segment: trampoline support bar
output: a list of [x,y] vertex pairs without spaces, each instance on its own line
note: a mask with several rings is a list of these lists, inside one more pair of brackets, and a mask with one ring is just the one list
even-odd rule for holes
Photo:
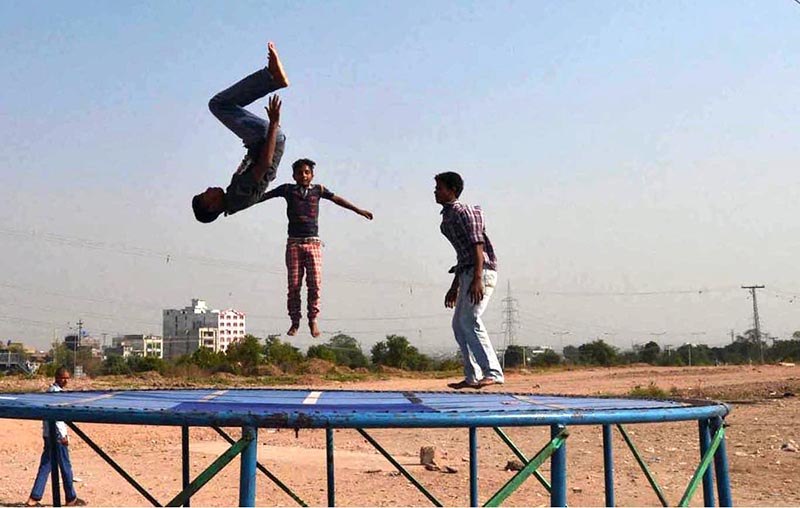
[[634,456],[647,479],[660,501],[662,506],[667,507],[669,504],[664,494],[635,445],[630,438],[626,430],[620,423],[616,425],[624,440]]
[[564,428],[553,438],[532,458],[527,462],[523,469],[518,472],[493,496],[483,506],[490,507],[498,506],[509,496],[531,475],[557,450],[564,444],[569,434],[568,430]]

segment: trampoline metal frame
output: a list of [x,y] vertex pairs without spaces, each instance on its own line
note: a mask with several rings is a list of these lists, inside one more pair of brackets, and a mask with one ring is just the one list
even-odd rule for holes
[[[508,423],[512,426],[549,425],[551,437],[535,455],[528,458],[495,422],[480,418],[451,427],[468,427],[469,447],[470,506],[478,507],[478,459],[477,428],[491,428],[524,465],[482,506],[498,506],[533,475],[550,494],[551,506],[567,506],[566,444],[569,433],[567,423],[582,425],[601,424],[603,433],[605,506],[615,506],[612,432],[615,425],[663,507],[670,504],[622,423],[652,423],[666,421],[698,421],[700,460],[677,506],[688,506],[702,482],[705,506],[714,506],[717,499],[721,507],[733,506],[725,442],[725,416],[730,409],[724,404],[711,404],[702,400],[702,406],[687,408],[679,418],[665,410],[646,410],[647,417],[631,415],[619,419],[619,411],[608,411],[599,417],[581,418],[574,413],[559,421],[526,423],[512,418]],[[196,425],[181,425],[182,491],[163,505],[107,454],[73,422],[78,421],[99,421],[82,413],[66,423],[84,442],[154,506],[190,506],[191,497],[239,455],[240,463],[239,506],[255,506],[256,476],[258,470],[302,507],[309,505],[257,460],[257,445],[258,425],[241,425],[242,437],[236,441],[217,425],[208,425],[230,444],[229,448],[191,481],[189,467],[189,428]],[[350,425],[342,421],[336,423],[305,420],[302,427],[289,417],[284,428],[325,428],[326,434],[327,505],[335,507],[334,428],[353,428],[435,506],[444,505],[364,429],[369,428],[421,428],[423,424],[390,425],[390,421],[363,419],[364,426]],[[54,456],[51,474],[54,506],[60,506],[58,457]],[[49,411],[34,411],[24,415],[9,414],[0,405],[0,417],[31,418]],[[537,470],[548,458],[551,464],[550,483]],[[48,419],[51,450],[55,450],[55,421]],[[716,500],[714,493],[715,475],[717,491]],[[698,412],[690,410],[703,408]]]

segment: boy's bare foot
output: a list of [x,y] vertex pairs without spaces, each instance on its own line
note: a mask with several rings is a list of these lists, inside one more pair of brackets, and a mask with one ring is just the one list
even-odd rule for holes
[[299,326],[299,324],[295,324],[293,323],[290,328],[287,332],[287,335],[291,336],[295,336],[297,334]]
[[321,335],[321,333],[319,329],[316,321],[309,321],[309,327],[311,334],[313,337],[317,337]]
[[268,69],[274,80],[281,88],[290,86],[286,73],[280,60],[274,44],[270,41],[268,44]]

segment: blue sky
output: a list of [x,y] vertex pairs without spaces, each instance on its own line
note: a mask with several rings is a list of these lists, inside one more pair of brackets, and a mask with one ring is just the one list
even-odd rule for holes
[[[289,162],[305,155],[318,161],[316,180],[376,215],[372,223],[330,204],[319,218],[325,247],[322,327],[326,334],[347,331],[368,346],[389,333],[403,333],[425,351],[455,350],[442,302],[454,253],[438,231],[438,209],[432,198],[434,173],[459,170],[467,180],[463,201],[483,205],[500,261],[500,289],[485,318],[498,344],[502,342],[501,307],[509,282],[520,311],[519,341],[533,345],[554,342],[565,330],[564,342],[578,344],[597,336],[623,347],[653,338],[673,344],[694,340],[718,344],[750,327],[752,305],[740,284],[766,284],[759,300],[764,330],[783,337],[798,329],[800,225],[796,131],[800,5],[787,1],[696,2],[0,2],[0,54],[4,68],[0,101],[0,166],[3,176],[0,241],[6,268],[0,278],[0,336],[42,346],[81,318],[95,334],[160,332],[160,309],[182,307],[193,297],[205,298],[213,307],[245,310],[253,334],[280,333],[286,329],[283,257],[285,222],[283,206],[275,200],[205,227],[193,221],[188,205],[192,195],[209,185],[225,185],[242,156],[241,144],[207,110],[208,98],[264,63],[266,40],[275,40],[293,84],[283,96],[287,151],[276,183],[289,180]],[[302,348],[314,343],[304,334],[294,341]],[[263,100],[250,108],[263,115]]]

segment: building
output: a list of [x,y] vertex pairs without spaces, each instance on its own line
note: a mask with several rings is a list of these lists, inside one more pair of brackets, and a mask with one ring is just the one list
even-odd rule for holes
[[133,335],[125,335],[112,338],[112,345],[103,349],[106,356],[113,355],[127,357],[131,356],[163,358],[163,341],[160,336],[150,335],[135,334]]
[[183,355],[191,354],[199,348],[204,346],[216,352],[225,352],[229,345],[243,338],[246,334],[246,314],[234,309],[230,309],[222,311],[209,308],[204,300],[192,299],[191,305],[182,309],[163,309],[163,358],[168,359],[174,359]]

